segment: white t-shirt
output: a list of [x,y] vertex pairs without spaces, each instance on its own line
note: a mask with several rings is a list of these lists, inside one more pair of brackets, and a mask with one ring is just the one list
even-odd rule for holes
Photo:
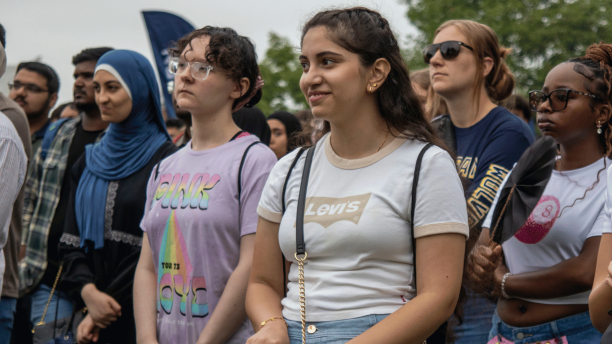
[[[339,157],[332,149],[327,135],[318,142],[313,159],[306,198],[304,235],[307,255],[305,263],[306,315],[307,321],[330,321],[354,318],[372,314],[391,314],[416,295],[414,283],[411,236],[409,228],[412,179],[417,156],[426,144],[397,138],[377,153],[367,158],[350,160]],[[417,238],[435,234],[452,233],[468,234],[466,202],[454,162],[448,153],[437,147],[431,147],[423,157],[415,213],[415,234]],[[302,155],[291,174],[286,191],[286,213],[282,214],[282,189],[290,166],[297,153],[297,149],[280,160],[270,173],[258,209],[258,214],[265,219],[280,224],[279,241],[285,257],[292,262],[289,275],[288,296],[282,300],[284,316],[291,320],[300,320],[297,264],[293,255],[296,251],[295,226],[299,189],[306,153]]]
[[[602,235],[606,219],[604,206],[607,181],[606,171],[600,171],[605,167],[603,158],[592,164],[576,170],[561,172],[554,170],[539,202],[523,227],[510,239],[502,244],[507,267],[512,274],[526,273],[551,267],[579,255],[586,239]],[[528,301],[543,304],[588,304],[589,291],[563,297],[547,299],[538,299],[520,298]],[[490,211],[483,225],[484,228],[491,228],[493,210]],[[585,193],[599,178],[599,182],[592,190]],[[499,195],[498,191],[491,210],[495,208]],[[612,160],[607,159],[607,166],[611,165]],[[506,183],[509,173],[502,185]]]
[[[605,194],[605,207],[606,217],[604,227],[603,234],[612,234],[612,183],[607,184],[607,191]],[[607,170],[607,178],[612,180],[612,164]]]

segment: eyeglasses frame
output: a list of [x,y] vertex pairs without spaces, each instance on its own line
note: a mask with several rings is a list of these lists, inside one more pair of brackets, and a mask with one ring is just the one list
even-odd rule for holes
[[[431,47],[434,46],[436,46],[436,54],[440,49],[442,44],[450,42],[458,43],[459,45],[467,48],[473,52],[474,52],[474,49],[470,46],[460,41],[448,40],[450,41],[446,41],[434,44],[431,44],[427,46],[423,49],[423,57],[425,57],[426,50]],[[435,57],[435,52],[432,56],[432,59],[434,55]],[[429,62],[425,62],[428,64],[429,64]]]
[[[190,74],[194,79],[201,80],[206,80],[208,78],[210,71],[214,70],[214,67],[208,64],[201,62],[196,61],[192,62],[184,60],[187,64],[187,68],[191,69],[190,70]],[[193,66],[196,64],[201,64],[207,68],[206,76],[202,79],[195,76],[194,73]],[[170,68],[172,62],[174,61],[179,62],[177,61],[182,60],[178,57],[170,57],[169,60],[168,65],[168,69],[170,73],[174,75],[178,73],[173,72]],[[178,68],[177,71],[178,72]]]
[[[528,92],[529,98],[528,96],[529,101],[530,111],[538,112],[537,108],[535,109],[532,108],[530,99],[532,93],[540,93],[544,94],[544,101],[540,105],[544,104],[547,100],[549,102],[550,106],[553,111],[562,111],[566,109],[569,101],[569,93],[575,93],[581,95],[587,96],[599,100],[604,100],[598,96],[591,94],[582,92],[567,88],[559,88],[561,89],[556,89],[547,94],[547,93],[541,90],[533,90]],[[551,100],[550,96],[557,91],[566,91],[566,99],[564,107],[561,109],[554,109]]]
[[[16,88],[15,82],[13,81],[9,81],[8,84],[9,90],[13,90],[15,87],[17,91],[18,90],[24,87],[26,92],[36,94],[48,92],[50,91],[48,89],[44,89],[35,84],[29,83],[24,83],[18,82],[18,84],[22,86]],[[33,86],[37,88],[37,90],[33,90],[27,88],[30,87]]]

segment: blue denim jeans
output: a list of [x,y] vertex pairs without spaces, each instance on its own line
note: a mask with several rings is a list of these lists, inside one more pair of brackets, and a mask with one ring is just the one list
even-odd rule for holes
[[[384,315],[369,315],[357,318],[334,321],[320,322],[307,322],[305,327],[312,325],[316,326],[316,331],[312,334],[306,332],[306,341],[310,344],[344,344],[367,330],[388,316],[388,314]],[[285,319],[288,325],[289,340],[291,344],[302,344],[302,339],[301,322],[289,320]]]
[[0,300],[0,338],[7,343],[10,343],[10,340],[13,327],[13,323],[16,309],[17,299],[9,297],[2,297]]
[[[55,290],[54,294],[49,305],[44,321],[47,323],[55,321],[57,313],[57,320],[72,316],[73,306],[73,302],[65,293]],[[36,290],[32,293],[31,300],[31,321],[34,326],[39,323],[43,314],[51,292],[51,288],[44,284],[40,284]]]
[[522,328],[509,326],[503,322],[495,312],[493,319],[493,326],[489,336],[489,340],[500,335],[516,344],[526,344],[547,341],[555,338],[561,341],[561,337],[566,336],[568,344],[599,344],[602,336],[593,326],[590,319],[589,312],[585,312],[540,325]]
[[[468,291],[467,300],[463,307],[463,311],[464,315],[462,324],[459,326],[454,326],[453,331],[457,338],[454,344],[472,344],[487,343],[491,326],[491,321],[496,308],[496,304],[488,299],[472,292]],[[453,316],[453,321],[457,320]]]

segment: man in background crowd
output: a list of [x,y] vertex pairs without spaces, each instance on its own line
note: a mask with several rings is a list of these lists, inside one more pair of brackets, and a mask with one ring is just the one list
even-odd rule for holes
[[172,140],[175,144],[182,138],[185,132],[187,127],[185,123],[181,120],[177,118],[170,118],[165,121],[167,130]]
[[56,122],[60,119],[68,118],[74,118],[78,117],[79,113],[74,102],[68,102],[70,103],[65,103],[58,106],[51,114],[50,119],[52,123]]
[[[22,227],[22,217],[24,188],[21,189],[14,203],[9,226],[7,240],[3,250],[4,255],[5,267],[3,283],[0,287],[2,290],[0,302],[0,338],[6,338],[8,343],[11,334],[18,295],[19,280],[18,273],[18,264]],[[0,111],[11,121],[17,132],[21,141],[27,159],[29,160],[31,156],[31,147],[29,126],[27,118],[25,114],[18,104],[8,98],[4,94],[0,93]],[[7,60],[4,48],[6,44],[5,31],[2,25],[0,25],[0,78],[4,74],[6,67]]]
[[[41,318],[59,269],[58,243],[64,228],[64,220],[70,193],[70,172],[73,165],[84,152],[86,144],[91,144],[100,139],[108,124],[101,119],[100,111],[95,102],[95,94],[93,79],[96,63],[101,56],[113,49],[109,48],[93,48],[85,50],[74,56],[72,62],[75,67],[74,74],[74,101],[81,114],[76,118],[63,122],[58,128],[50,127],[48,135],[55,133],[45,155],[35,153],[30,171],[27,176],[23,217],[24,231],[22,242],[25,258],[20,267],[20,289],[31,298],[30,321],[34,325]],[[45,322],[52,322],[55,318],[60,319],[72,316],[72,302],[67,295],[56,290],[49,308],[56,311],[46,313]],[[18,336],[27,336],[27,331],[20,330]]]
[[18,65],[16,74],[13,81],[9,85],[10,90],[9,97],[16,102],[20,106],[27,116],[30,128],[31,141],[32,145],[32,152],[36,152],[41,143],[45,133],[50,123],[48,116],[51,109],[54,107],[58,97],[59,85],[59,79],[56,72],[52,68],[45,64],[38,62],[23,62]]
[[541,133],[536,130],[536,124],[531,110],[528,102],[523,96],[515,94],[511,96],[504,102],[507,109],[515,115],[520,118],[527,123],[529,127],[533,133],[535,137],[541,137]]

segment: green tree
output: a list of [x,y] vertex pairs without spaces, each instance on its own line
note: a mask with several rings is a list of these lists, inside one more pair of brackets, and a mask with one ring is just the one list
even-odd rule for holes
[[589,45],[605,40],[612,41],[612,26],[609,22],[612,9],[612,0],[507,0],[503,1],[493,0],[404,0],[409,6],[407,17],[419,30],[420,34],[414,37],[414,44],[406,55],[414,66],[423,66],[422,57],[418,60],[419,55],[424,46],[433,41],[435,30],[445,21],[453,19],[470,19],[490,26],[497,34],[502,45],[514,49],[507,62],[514,73],[519,90],[523,92],[527,89],[537,89],[541,87],[548,72],[556,65],[570,58],[582,56]]
[[269,46],[264,59],[260,64],[261,75],[265,82],[262,99],[257,105],[267,116],[276,111],[295,111],[303,109],[307,107],[307,103],[304,96],[299,87],[299,81],[302,74],[302,67],[298,59],[298,54],[296,49],[287,38],[280,36],[272,31],[269,35]]

